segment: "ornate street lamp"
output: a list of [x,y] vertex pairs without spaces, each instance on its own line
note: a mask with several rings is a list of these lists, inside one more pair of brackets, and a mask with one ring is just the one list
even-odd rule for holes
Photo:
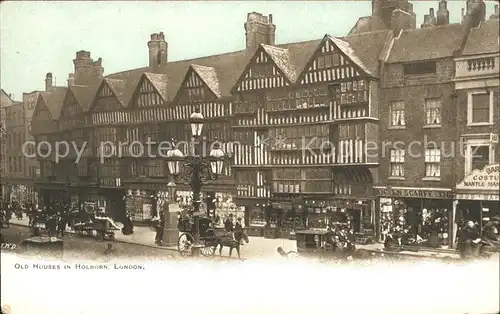
[[[192,255],[198,255],[202,246],[199,242],[199,213],[201,202],[201,191],[203,183],[210,180],[216,180],[223,171],[224,163],[226,156],[215,138],[213,147],[208,157],[203,157],[196,154],[192,156],[184,156],[180,150],[174,144],[172,149],[167,152],[168,167],[170,172],[176,181],[183,180],[189,184],[193,193],[193,197],[192,201],[193,207],[194,229],[193,232],[194,242],[192,246]],[[203,127],[204,118],[197,108],[194,113],[190,116],[189,122],[191,126],[192,135],[195,140],[200,137]]]

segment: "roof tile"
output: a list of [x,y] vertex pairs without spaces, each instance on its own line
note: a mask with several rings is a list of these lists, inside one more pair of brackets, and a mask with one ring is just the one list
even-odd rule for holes
[[205,83],[215,95],[219,98],[221,98],[221,94],[219,82],[217,77],[217,73],[214,67],[209,67],[192,64],[191,66],[193,69]]
[[462,54],[465,56],[472,55],[491,53],[497,53],[500,51],[499,28],[500,29],[499,20],[488,20],[487,22],[481,23],[479,27],[472,29],[469,35],[467,40]]
[[59,119],[63,105],[67,90],[67,87],[53,87],[53,89],[49,92],[44,91],[40,92],[40,96],[41,96],[53,120]]
[[297,78],[294,65],[291,62],[290,53],[288,49],[271,46],[261,44],[263,48],[273,61],[291,82],[295,82]]
[[461,24],[450,24],[446,25],[408,30],[403,30],[400,36],[395,38],[387,63],[393,63],[417,61],[428,60],[452,57],[460,48],[465,29]]

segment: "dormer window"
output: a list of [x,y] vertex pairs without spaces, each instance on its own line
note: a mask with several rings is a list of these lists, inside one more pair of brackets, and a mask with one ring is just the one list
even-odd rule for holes
[[434,61],[429,61],[427,62],[421,62],[411,63],[405,64],[403,65],[404,75],[416,75],[435,74],[436,72],[436,62]]

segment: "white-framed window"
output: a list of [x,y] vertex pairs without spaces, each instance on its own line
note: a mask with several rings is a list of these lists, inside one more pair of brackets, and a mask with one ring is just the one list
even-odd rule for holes
[[486,166],[495,163],[495,146],[486,138],[482,139],[467,139],[466,145],[465,158],[465,175],[469,174],[475,170],[482,170]]
[[397,148],[395,149],[391,149],[390,152],[390,176],[393,177],[404,177],[404,166],[405,154],[405,150],[401,148]]
[[405,106],[403,101],[395,101],[390,104],[390,126],[398,126],[402,127],[405,126]]
[[425,99],[425,124],[428,125],[440,125],[441,123],[441,113],[442,105],[441,98],[427,98],[429,99]]
[[439,148],[430,148],[425,150],[425,176],[428,177],[440,177],[440,162],[441,152]]
[[467,125],[478,125],[493,124],[493,91],[481,90],[476,90],[468,92],[468,104]]

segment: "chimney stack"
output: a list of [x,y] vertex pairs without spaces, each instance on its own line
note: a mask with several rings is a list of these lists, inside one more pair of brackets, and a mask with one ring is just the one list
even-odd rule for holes
[[97,61],[93,62],[92,67],[93,65],[93,73],[96,78],[101,79],[103,76],[104,69],[102,66],[102,58],[99,58]]
[[68,87],[73,86],[75,82],[74,75],[73,73],[69,73],[67,83]]
[[46,74],[45,85],[45,91],[50,91],[52,89],[53,85],[53,80],[52,73],[48,73]]
[[421,26],[421,28],[430,27],[432,27],[436,25],[436,18],[434,14],[434,9],[432,8],[429,9],[429,13],[428,15],[424,15],[424,22]]
[[160,67],[166,65],[168,61],[168,44],[165,39],[164,32],[154,33],[150,35],[150,41],[148,41],[149,57],[149,66],[151,70],[155,71]]
[[247,20],[244,25],[246,40],[246,49],[248,54],[253,54],[256,49],[262,44],[271,45],[275,45],[275,35],[276,27],[273,23],[273,17],[271,13],[267,16],[256,12],[252,12],[247,14]]
[[490,17],[490,19],[498,19],[500,18],[499,9],[499,5],[495,5],[494,8],[494,12]]
[[466,14],[462,22],[465,26],[468,29],[479,26],[481,22],[485,21],[486,15],[486,6],[483,0],[467,0],[466,9]]
[[449,11],[447,8],[447,2],[446,0],[442,0],[439,4],[439,8],[437,12],[437,25],[445,25],[449,24]]
[[73,61],[74,65],[74,85],[80,85],[87,86],[91,85],[101,77],[102,77],[103,71],[104,70],[101,64],[103,59],[99,58],[95,63],[90,56],[90,52],[81,50],[76,53],[76,57]]

